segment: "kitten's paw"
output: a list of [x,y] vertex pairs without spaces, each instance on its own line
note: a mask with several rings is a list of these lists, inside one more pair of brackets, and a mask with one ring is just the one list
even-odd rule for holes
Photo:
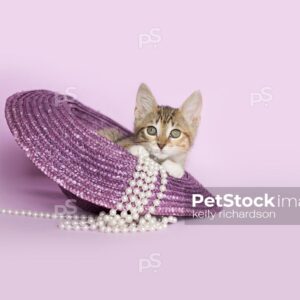
[[131,154],[138,157],[143,156],[143,157],[148,156],[149,156],[149,154],[147,150],[142,146],[138,145],[134,145],[130,147],[129,146],[128,150]]
[[167,160],[163,162],[162,165],[166,170],[168,174],[176,178],[181,178],[184,174],[185,172],[182,166],[172,161],[168,160]]

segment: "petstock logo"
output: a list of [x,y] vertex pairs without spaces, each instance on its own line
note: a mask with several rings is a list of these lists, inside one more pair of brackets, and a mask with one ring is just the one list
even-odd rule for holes
[[254,225],[300,225],[300,187],[267,188],[259,187],[231,188],[210,188],[211,195],[193,194],[191,201],[191,205],[193,213],[192,218],[185,221],[186,224],[202,224]]

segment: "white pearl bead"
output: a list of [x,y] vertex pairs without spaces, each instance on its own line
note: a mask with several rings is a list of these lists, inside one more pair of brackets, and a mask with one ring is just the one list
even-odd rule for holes
[[128,195],[132,193],[132,189],[131,188],[127,188],[126,191],[127,196]]
[[150,223],[153,225],[158,221],[153,217],[150,219]]
[[146,230],[144,226],[140,226],[142,227],[139,227],[139,229],[141,232],[145,232]]
[[150,213],[154,213],[155,211],[155,209],[152,205],[150,208],[149,206],[149,211]]
[[151,218],[151,216],[148,212],[146,215],[145,213],[145,218],[146,220],[150,220]]
[[131,223],[133,220],[131,215],[129,215],[126,217],[126,221],[127,223]]
[[90,224],[91,224],[95,223],[95,219],[91,217],[90,217],[87,222]]
[[105,215],[104,218],[104,222],[109,222],[111,218],[110,217],[109,215]]
[[95,230],[97,229],[97,225],[96,224],[92,224],[90,227],[90,229],[94,231]]
[[142,205],[142,201],[140,200],[138,200],[135,202],[136,206],[141,206]]
[[109,221],[109,225],[112,227],[116,226],[117,225],[117,221],[113,219]]
[[161,187],[160,185],[160,190],[161,192],[165,192],[166,191],[166,187],[162,185]]
[[121,213],[121,217],[126,218],[127,214],[127,212],[126,211],[122,211]]
[[139,222],[139,224],[144,225],[146,224],[146,220],[143,218],[141,218]]
[[118,210],[122,210],[124,207],[122,203],[118,203],[116,207]]
[[67,230],[71,230],[72,229],[71,225],[66,225],[65,228]]
[[130,211],[131,213],[132,214],[138,213],[137,212],[137,208],[133,207],[133,209],[132,207]]
[[132,217],[134,220],[138,220],[139,218],[139,214],[138,213],[134,213],[133,215],[132,213]]
[[125,195],[123,195],[122,198],[122,202],[127,202],[128,201],[128,197]]
[[135,203],[137,201],[137,197],[134,195],[130,197],[130,201],[133,203]]
[[138,212],[139,214],[140,212],[140,214],[144,212],[144,208],[141,206],[137,208]]
[[164,198],[164,194],[162,193],[158,193],[157,196],[158,199],[163,199]]
[[166,178],[162,178],[161,183],[161,184],[166,185],[167,185],[168,181]]
[[157,199],[153,201],[154,206],[159,206],[160,204],[160,200]]
[[111,216],[115,216],[117,212],[116,211],[115,209],[111,209],[109,213],[110,213]]
[[97,222],[98,226],[100,227],[104,225],[104,221],[102,220],[101,220]]
[[169,220],[168,217],[163,217],[162,222],[163,223],[167,224]]
[[147,199],[143,199],[142,202],[143,205],[147,205],[148,204],[148,200]]
[[110,233],[112,230],[110,227],[106,227],[105,232]]
[[172,216],[169,217],[169,222],[172,223],[176,223],[177,222],[177,218]]
[[120,219],[119,221],[118,219],[118,224],[121,226],[125,224],[125,220],[124,219]]
[[165,173],[161,173],[161,175],[162,179],[166,179],[167,178],[167,174]]
[[150,190],[154,190],[155,189],[155,185],[153,183],[149,185],[149,188]]

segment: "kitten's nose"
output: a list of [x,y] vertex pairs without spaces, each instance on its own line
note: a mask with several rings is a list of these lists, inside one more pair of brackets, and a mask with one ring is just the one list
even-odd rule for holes
[[164,148],[165,144],[161,143],[157,143],[158,147],[162,150]]

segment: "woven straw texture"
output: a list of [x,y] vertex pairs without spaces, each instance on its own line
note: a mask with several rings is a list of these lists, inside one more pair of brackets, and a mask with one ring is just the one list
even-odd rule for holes
[[[5,112],[8,125],[18,144],[25,151],[28,158],[45,174],[59,185],[68,195],[72,195],[95,207],[113,208],[120,199],[126,189],[135,169],[137,159],[120,146],[96,134],[97,130],[109,127],[115,128],[127,136],[131,132],[106,116],[84,105],[71,97],[44,90],[17,93],[7,99]],[[197,210],[192,207],[191,199],[193,193],[210,196],[209,192],[196,180],[186,172],[183,178],[177,179],[169,176],[167,187],[166,196],[156,210],[156,215],[193,216],[193,211],[207,209],[198,205]],[[209,210],[217,211],[216,206]],[[158,192],[158,182],[155,190]],[[154,200],[153,195],[149,204]]]

